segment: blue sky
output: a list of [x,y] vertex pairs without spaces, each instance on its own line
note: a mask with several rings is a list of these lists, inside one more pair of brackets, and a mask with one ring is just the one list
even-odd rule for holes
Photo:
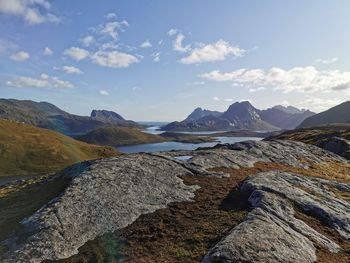
[[0,97],[48,101],[72,113],[88,115],[93,108],[113,110],[129,119],[162,121],[181,120],[197,106],[222,111],[235,101],[250,100],[257,108],[266,108],[278,104],[287,104],[310,109],[319,112],[350,98],[350,51],[349,16],[350,2],[345,0],[333,1],[320,0],[272,1],[242,1],[223,0],[167,1],[161,0],[93,1],[0,0]]

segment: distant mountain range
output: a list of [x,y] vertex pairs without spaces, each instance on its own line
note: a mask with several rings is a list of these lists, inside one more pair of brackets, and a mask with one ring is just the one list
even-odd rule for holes
[[29,124],[39,127],[58,131],[64,134],[68,135],[83,134],[87,132],[104,126],[107,124],[113,124],[122,127],[141,127],[138,123],[132,121],[126,120],[118,114],[110,111],[100,110],[93,110],[90,116],[81,116],[68,113],[64,111],[52,104],[45,102],[36,102],[28,100],[0,99],[0,118],[12,120]]
[[251,130],[268,130],[293,129],[296,127],[307,118],[316,114],[308,110],[301,110],[291,106],[285,107],[280,105],[264,110],[260,110],[256,108],[248,101],[238,102],[233,104],[223,113],[215,111],[205,110],[197,108],[184,120],[180,122],[173,122],[163,127],[164,130],[173,131],[193,131],[210,130],[214,131],[219,130],[234,130],[238,129]]
[[350,123],[350,101],[347,101],[318,114],[312,116],[304,120],[299,126],[299,128],[305,128],[317,126],[318,126],[341,123]]

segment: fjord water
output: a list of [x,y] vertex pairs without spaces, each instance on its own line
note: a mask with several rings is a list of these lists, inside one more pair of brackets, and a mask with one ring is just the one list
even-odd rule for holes
[[217,141],[213,142],[203,143],[191,143],[169,142],[163,142],[159,143],[143,144],[117,147],[117,150],[123,153],[128,153],[149,152],[167,151],[176,150],[194,150],[201,147],[212,147],[218,144],[233,143],[250,140],[260,140],[263,138],[251,137],[217,137]]

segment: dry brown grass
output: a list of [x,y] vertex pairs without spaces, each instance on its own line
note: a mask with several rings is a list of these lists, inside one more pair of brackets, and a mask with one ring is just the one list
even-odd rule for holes
[[29,125],[6,120],[0,118],[0,176],[34,175],[52,172],[60,170],[68,166],[82,161],[112,156],[117,154],[114,148],[91,145],[73,139],[62,134],[45,129],[39,128]]

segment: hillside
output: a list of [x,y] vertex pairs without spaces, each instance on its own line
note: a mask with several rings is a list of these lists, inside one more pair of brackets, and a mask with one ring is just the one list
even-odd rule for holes
[[323,112],[317,114],[306,119],[300,124],[299,128],[311,127],[316,126],[331,124],[338,123],[350,123],[350,101],[347,101],[329,109]]
[[152,143],[166,141],[161,136],[155,135],[142,132],[135,128],[127,128],[110,126],[106,126],[89,132],[85,135],[77,136],[76,139],[82,141],[89,143],[103,145],[111,145],[115,146],[120,145],[128,145],[148,143]]
[[83,134],[87,132],[98,128],[108,124],[112,124],[124,127],[138,127],[139,125],[132,121],[126,120],[118,114],[110,111],[98,110],[93,110],[91,116],[82,116],[71,114],[60,109],[54,105],[46,102],[38,102],[27,100],[4,99],[0,99],[0,118],[5,119],[13,120],[56,131],[69,135]]
[[76,139],[81,141],[94,144],[103,145],[116,146],[141,144],[162,142],[169,141],[173,141],[189,143],[199,143],[213,141],[214,139],[206,137],[202,137],[194,136],[186,134],[170,133],[166,133],[158,135],[150,134],[143,132],[136,128],[131,128],[111,126],[106,126],[89,132],[85,135],[77,136]]
[[62,134],[45,129],[35,127],[31,125],[24,124],[2,119],[0,119],[0,150],[1,154],[0,163],[0,176],[33,175],[56,171],[64,168],[75,163],[87,160],[113,156],[117,154],[112,148],[86,144],[75,140]]
[[345,158],[350,159],[350,125],[333,125],[321,126],[310,128],[304,128],[298,129],[291,131],[284,132],[278,135],[272,136],[265,139],[268,140],[276,139],[281,140],[288,140],[299,141],[305,143],[314,145],[332,152],[341,156]]

